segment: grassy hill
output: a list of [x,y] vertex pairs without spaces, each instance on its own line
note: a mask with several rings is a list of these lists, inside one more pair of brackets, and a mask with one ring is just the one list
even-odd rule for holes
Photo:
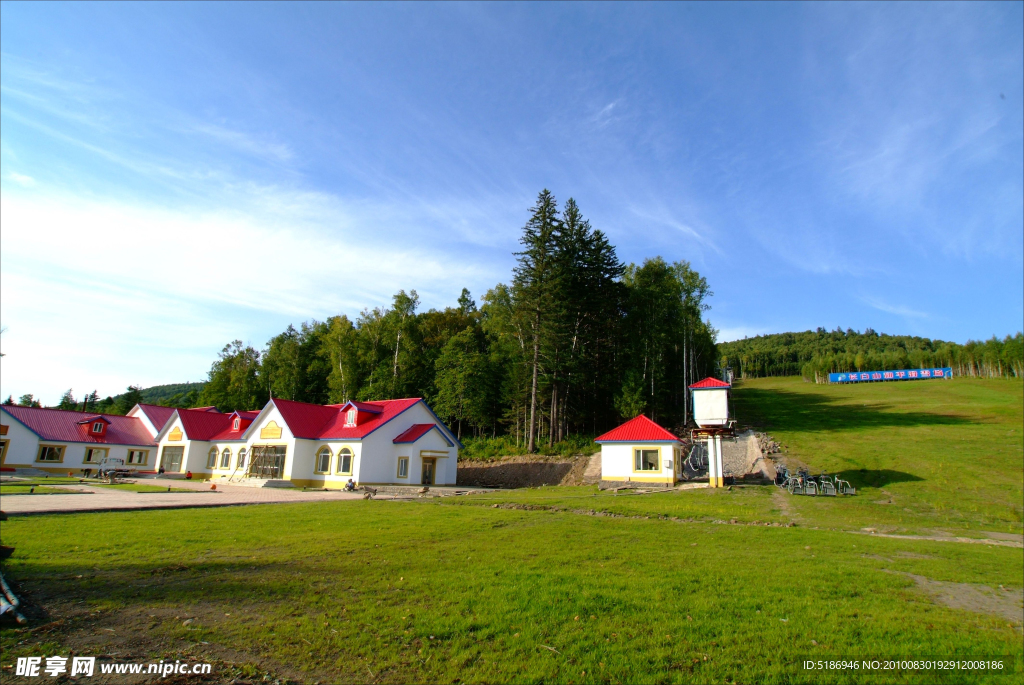
[[[28,654],[124,652],[213,662],[218,680],[287,678],[300,682],[752,682],[1019,683],[1024,666],[1021,626],[1024,385],[1018,380],[964,379],[835,387],[788,378],[741,381],[733,394],[739,420],[759,425],[786,446],[785,460],[820,471],[841,472],[861,488],[854,498],[793,497],[769,485],[642,495],[599,492],[593,487],[543,488],[409,502],[358,501],[63,516],[14,517],[4,525],[4,542],[19,549],[4,568],[32,600],[62,621],[30,641],[21,629],[0,628],[4,664]],[[806,671],[803,660],[900,657],[976,658],[1003,655],[1002,669],[982,671]],[[167,530],[188,531],[166,545]],[[84,544],[79,530],[92,531]]]
[[1024,333],[999,339],[995,337],[983,342],[969,341],[964,345],[914,336],[897,336],[878,333],[869,329],[862,333],[848,329],[831,331],[820,328],[814,331],[772,334],[717,344],[722,362],[732,367],[738,377],[749,378],[795,375],[811,378],[832,372],[846,372],[856,370],[883,370],[935,366],[952,367],[959,376],[1008,377],[1024,377]]

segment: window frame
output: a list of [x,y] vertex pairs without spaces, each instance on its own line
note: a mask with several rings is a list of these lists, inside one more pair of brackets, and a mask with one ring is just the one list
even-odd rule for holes
[[[337,467],[336,474],[349,476],[353,475],[354,465],[354,451],[348,447],[340,447],[337,453]],[[343,466],[345,457],[346,455],[349,459],[348,469],[344,470]]]
[[[149,450],[136,450],[130,449],[127,451],[126,464],[139,466],[148,464],[148,458]],[[132,461],[132,454],[141,454],[141,461]]]
[[230,469],[231,459],[232,453],[230,447],[224,447],[220,454],[219,465],[219,469]]
[[[317,451],[315,456],[314,473],[319,474],[329,474],[331,469],[331,464],[333,457],[333,453],[329,446],[323,444]],[[322,468],[321,460],[326,456],[326,468]]]
[[[398,465],[396,475],[397,479],[398,478],[408,479],[409,469],[409,464],[410,458],[407,456],[400,456],[398,459]],[[405,472],[403,476],[403,466],[405,467]]]
[[0,440],[0,464],[6,463],[5,461],[10,440],[5,438]]
[[211,470],[217,468],[219,457],[219,451],[214,445],[208,453],[206,468]]
[[[55,463],[63,463],[66,447],[66,445],[44,444],[40,444],[37,451],[37,455],[35,461],[37,463],[46,463],[50,464]],[[58,459],[54,460],[45,460],[41,458],[46,451],[51,449],[57,450]]]
[[101,421],[96,421],[92,423],[91,429],[93,434],[102,434],[104,430],[104,423]]
[[[83,463],[88,464],[98,464],[102,463],[103,459],[109,456],[109,448],[97,447],[86,447],[83,459]],[[92,458],[95,453],[102,453],[101,457],[97,459]]]
[[[660,446],[653,449],[640,447],[634,447],[633,452],[633,473],[645,473],[662,472],[661,461]],[[643,468],[643,455],[646,451],[655,453],[654,468],[647,469]]]
[[245,468],[246,464],[246,459],[248,451],[244,446],[239,449],[238,453],[237,462],[236,468],[240,469]]
[[349,408],[346,413],[346,426],[348,427],[357,426],[358,411],[354,408]]

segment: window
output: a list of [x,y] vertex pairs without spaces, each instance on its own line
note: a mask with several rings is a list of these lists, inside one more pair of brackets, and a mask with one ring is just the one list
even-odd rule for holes
[[226,469],[230,467],[231,453],[230,448],[224,448],[224,449],[221,455],[221,461],[220,466],[222,469]]
[[235,418],[233,422],[233,430],[237,431],[239,429],[240,423],[240,418],[236,417]]
[[408,478],[409,457],[399,457],[398,464],[398,471],[397,476],[400,478]]
[[99,421],[92,423],[92,432],[96,434],[101,434],[104,429],[104,423]]
[[85,451],[85,455],[83,461],[86,463],[101,463],[107,455],[107,449],[103,448],[87,448]]
[[0,440],[0,465],[4,462],[7,452],[8,447],[10,440]]
[[245,467],[246,453],[246,449],[244,448],[240,448],[238,456],[238,463],[237,468],[241,469]]
[[148,458],[148,451],[144,450],[129,450],[128,453],[127,463],[137,465],[146,465]]
[[41,445],[38,452],[37,461],[40,462],[62,462],[65,446]]
[[659,460],[659,450],[655,449],[651,450],[635,449],[635,471],[660,471]]
[[353,455],[350,448],[344,447],[339,450],[338,457],[337,473],[343,475],[352,475],[352,465]]
[[331,457],[332,455],[330,450],[327,446],[323,446],[317,453],[316,458],[316,464],[315,471],[318,473],[329,473]]
[[216,468],[218,452],[216,447],[212,447],[208,454],[208,459],[206,467],[210,469]]
[[347,426],[356,426],[357,410],[353,408],[348,410],[347,414],[346,423]]

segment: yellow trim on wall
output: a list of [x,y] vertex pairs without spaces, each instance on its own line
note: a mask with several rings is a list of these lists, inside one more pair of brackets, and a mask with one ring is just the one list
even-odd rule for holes
[[608,476],[602,476],[602,480],[606,481],[623,482],[665,483],[674,483],[675,479],[671,477],[659,476],[630,476],[627,482],[624,477]]
[[[63,463],[66,445],[40,444],[35,461],[37,463],[51,464],[54,463]],[[55,460],[44,460],[40,459],[44,450],[49,448],[54,448],[58,449],[59,455],[59,459]]]
[[9,439],[0,440],[0,465],[3,465],[5,461],[10,441]]
[[260,432],[260,439],[281,439],[282,435],[282,428],[272,420],[262,428]]
[[[398,464],[396,473],[396,477],[399,478],[408,479],[409,468],[409,464],[410,458],[407,456],[400,456],[398,459]],[[406,468],[406,474],[403,476],[401,473],[402,463],[404,460]]]
[[175,427],[172,431],[169,432],[167,436],[167,440],[171,442],[180,442],[183,437],[183,432],[179,427]]

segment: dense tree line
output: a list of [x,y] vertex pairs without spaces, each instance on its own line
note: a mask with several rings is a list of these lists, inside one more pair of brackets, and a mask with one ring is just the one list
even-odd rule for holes
[[952,367],[956,375],[984,377],[1024,377],[1024,335],[1007,336],[1001,340],[995,337],[983,342],[973,341],[961,344],[912,336],[893,336],[878,333],[869,328],[863,333],[851,330],[827,331],[820,327],[815,331],[766,335],[717,345],[724,364],[731,367],[738,377],[748,378],[801,374],[808,379],[827,380],[827,373],[931,367]]
[[553,195],[545,190],[539,195],[523,230],[511,283],[499,283],[476,302],[465,288],[455,306],[423,312],[415,289],[395,293],[390,306],[366,309],[353,321],[342,315],[289,327],[260,350],[236,340],[223,348],[194,404],[229,410],[262,408],[270,396],[319,403],[421,396],[462,435],[506,435],[529,450],[577,434],[596,434],[642,412],[670,426],[684,423],[689,416],[687,384],[714,372],[717,359],[714,330],[703,318],[711,292],[707,282],[685,262],[668,263],[658,256],[639,264],[622,265],[604,233],[589,224],[572,198],[559,208]]

